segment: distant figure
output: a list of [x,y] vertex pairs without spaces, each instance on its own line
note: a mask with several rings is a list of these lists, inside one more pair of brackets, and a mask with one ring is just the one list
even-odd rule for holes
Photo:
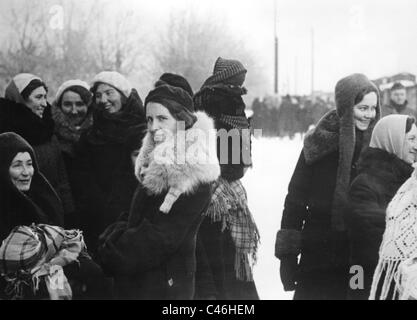
[[363,74],[353,74],[338,81],[335,88],[336,108],[325,114],[314,129],[306,134],[302,151],[289,185],[282,215],[281,228],[277,234],[275,252],[276,257],[280,259],[280,270],[281,280],[285,291],[295,291],[294,300],[341,300],[346,299],[349,273],[348,263],[349,253],[348,235],[343,215],[347,208],[347,199],[350,182],[356,175],[356,166],[362,149],[368,145],[371,137],[372,130],[380,115],[379,92],[376,86]]
[[416,117],[416,110],[413,110],[408,104],[407,96],[406,87],[399,82],[397,82],[390,88],[390,99],[389,103],[381,108],[382,116],[383,117],[390,114],[402,114],[411,116]]
[[57,192],[63,203],[64,209],[66,215],[74,213],[74,206],[72,194],[63,158],[58,140],[54,133],[54,122],[51,112],[51,106],[47,101],[48,88],[41,78],[31,74],[23,73],[15,76],[8,85],[5,92],[5,98],[0,100],[0,133],[5,132],[14,132],[18,134],[31,144],[36,154],[39,164],[39,168]]

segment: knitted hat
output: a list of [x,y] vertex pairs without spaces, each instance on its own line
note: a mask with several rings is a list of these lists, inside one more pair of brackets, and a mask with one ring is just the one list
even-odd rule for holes
[[[216,61],[214,66],[213,75],[206,80],[204,85],[213,84],[221,82],[225,83],[229,79],[246,73],[247,71],[241,62],[237,60],[225,59],[219,57]],[[240,81],[243,77],[239,77]],[[243,79],[244,81],[244,76]]]
[[61,99],[65,92],[70,91],[76,92],[76,93],[80,95],[81,98],[86,105],[89,105],[91,101],[92,96],[91,94],[89,85],[85,82],[77,79],[78,80],[69,80],[63,83],[58,89],[55,98],[53,102],[53,105],[59,107],[61,106]]
[[172,86],[181,88],[187,92],[192,98],[193,94],[193,91],[188,81],[182,76],[177,74],[169,73],[164,73],[155,84],[155,86],[157,86],[164,83]]
[[145,100],[145,114],[146,112],[146,107],[149,102],[154,102],[159,103],[166,107],[172,115],[177,121],[184,121],[186,129],[187,129],[193,126],[197,119],[194,113],[194,106],[192,97],[188,93],[188,92],[179,87],[175,87],[161,82],[152,90],[151,90]]
[[38,84],[30,90],[32,91],[43,84],[42,79],[32,74],[26,73],[22,73],[17,75],[16,75],[8,85],[5,91],[5,98],[19,103],[24,103],[24,99],[22,97],[22,92],[30,85],[28,84],[32,83],[35,79]]
[[98,84],[101,83],[107,84],[115,88],[119,91],[124,94],[126,98],[130,96],[132,90],[132,86],[131,84],[124,76],[117,72],[113,71],[103,71],[98,74],[94,77],[91,86],[93,91],[94,90],[95,90]]

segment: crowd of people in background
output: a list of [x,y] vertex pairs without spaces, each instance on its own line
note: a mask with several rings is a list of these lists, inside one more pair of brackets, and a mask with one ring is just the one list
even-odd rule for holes
[[[213,73],[195,95],[187,80],[179,74],[163,73],[143,102],[138,93],[121,73],[110,71],[99,72],[89,83],[78,79],[69,79],[61,84],[50,105],[48,101],[48,87],[39,76],[24,73],[14,76],[7,87],[5,97],[0,99],[0,279],[0,299],[259,299],[252,272],[259,242],[259,233],[247,203],[246,192],[240,180],[252,164],[242,153],[251,151],[251,141],[243,138],[243,130],[250,130],[250,124],[245,112],[246,107],[242,97],[246,92],[244,83],[247,71],[240,61],[220,58],[215,61]],[[234,160],[235,138],[227,137],[225,155],[216,130],[238,130],[239,162],[221,160]],[[188,138],[182,151],[178,139],[184,135]],[[198,139],[201,132],[215,145]]]

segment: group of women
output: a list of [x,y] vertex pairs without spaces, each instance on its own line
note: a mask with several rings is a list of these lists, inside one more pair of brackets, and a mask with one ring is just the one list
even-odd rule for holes
[[[259,234],[247,204],[246,193],[240,180],[251,163],[244,162],[219,165],[220,147],[198,139],[198,133],[203,131],[208,141],[216,141],[215,129],[229,128],[248,129],[249,125],[242,97],[246,92],[243,85],[247,71],[239,61],[217,58],[213,73],[195,96],[187,80],[179,75],[168,73],[162,75],[143,103],[138,93],[124,76],[116,72],[106,71],[96,74],[90,85],[80,80],[70,80],[59,86],[52,104],[47,103],[48,88],[41,78],[30,74],[20,74],[14,77],[6,89],[5,97],[0,100],[0,238],[3,242],[0,248],[0,294],[3,299],[56,297],[61,295],[51,293],[52,270],[41,283],[34,277],[35,271],[53,269],[46,266],[50,260],[33,254],[23,243],[39,243],[38,249],[45,247],[50,235],[44,225],[64,228],[69,235],[80,229],[83,237],[77,237],[77,255],[70,256],[79,263],[61,263],[72,289],[61,296],[83,299],[95,298],[156,299],[259,299],[252,275],[252,258],[256,258]],[[215,160],[205,165],[195,164],[197,148],[204,155],[214,155]],[[181,154],[176,138],[183,135],[194,138],[191,149],[188,143]],[[250,150],[250,142],[240,136],[240,147]],[[68,257],[69,247],[65,247],[56,255]],[[161,149],[170,150],[161,163]],[[31,232],[21,234],[21,226],[28,226]],[[169,210],[161,209],[169,199]],[[9,269],[17,260],[19,268]],[[227,158],[234,152],[229,148]],[[176,157],[185,157],[185,163]]]
[[388,115],[380,120],[380,100],[378,88],[362,74],[354,74],[340,80],[335,87],[336,109],[328,112],[306,136],[303,148],[288,188],[280,230],[277,234],[275,254],[281,261],[280,272],[284,289],[288,291],[295,290],[294,299],[368,299],[372,290],[371,298],[378,298],[382,287],[378,280],[391,277],[392,283],[385,284],[391,294],[390,298],[398,298],[393,289],[395,287],[393,274],[398,270],[381,269],[375,273],[380,257],[380,248],[387,222],[387,208],[399,189],[412,175],[417,153],[417,129],[414,118],[400,114]]

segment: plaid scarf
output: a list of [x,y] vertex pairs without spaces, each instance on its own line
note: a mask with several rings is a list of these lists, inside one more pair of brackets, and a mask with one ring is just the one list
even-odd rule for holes
[[82,233],[77,230],[65,230],[59,227],[41,224],[37,225],[34,224],[30,226],[18,226],[13,229],[9,235],[3,242],[0,248],[0,269],[1,275],[6,280],[7,284],[5,291],[6,295],[14,299],[22,299],[24,286],[29,287],[35,295],[39,288],[39,281],[44,280],[51,299],[71,299],[72,295],[71,289],[63,272],[62,267],[76,261],[79,255],[85,248]]
[[247,204],[247,194],[240,180],[230,182],[220,177],[215,184],[212,199],[207,211],[204,215],[210,217],[213,222],[222,221],[222,232],[227,228],[230,232],[236,249],[235,262],[235,269],[237,280],[253,281],[253,277],[252,268],[256,262],[257,258],[257,250],[260,240],[259,232]]

